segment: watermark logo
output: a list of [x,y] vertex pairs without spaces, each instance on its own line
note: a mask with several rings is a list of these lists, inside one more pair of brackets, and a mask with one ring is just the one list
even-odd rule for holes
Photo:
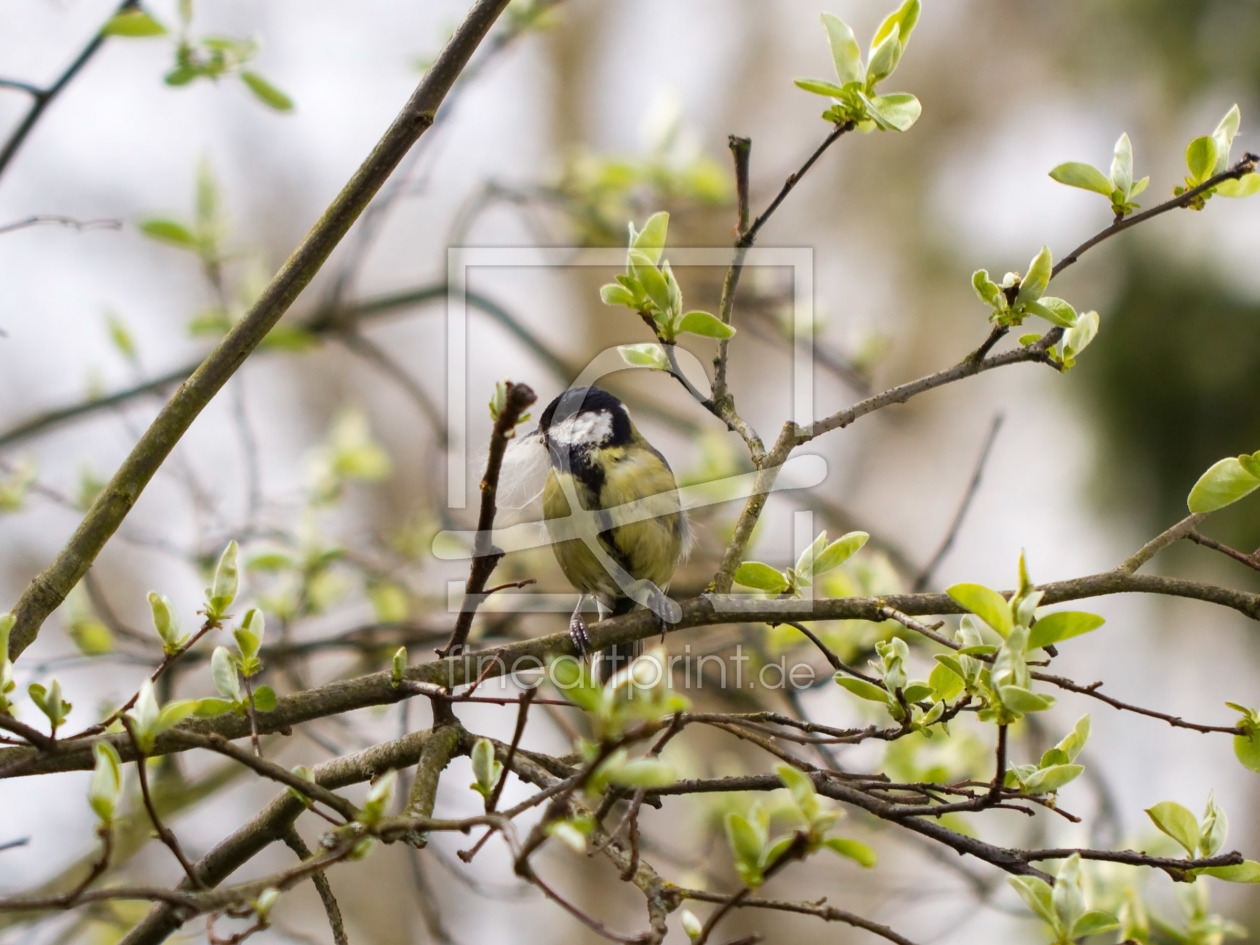
[[[450,432],[447,473],[447,507],[456,512],[469,506],[469,405],[486,399],[468,390],[469,310],[467,287],[469,272],[479,268],[568,268],[575,267],[621,268],[626,255],[623,249],[484,247],[456,247],[448,250],[447,362],[447,427]],[[673,504],[641,500],[610,509],[584,510],[574,494],[567,496],[571,515],[560,521],[519,523],[492,531],[487,545],[508,553],[574,539],[582,541],[624,594],[657,612],[664,621],[677,622],[678,605],[658,589],[630,576],[609,554],[598,538],[611,521],[623,525],[674,513]],[[789,378],[793,422],[807,429],[815,419],[813,396],[813,250],[809,248],[749,248],[743,268],[770,267],[792,271],[792,367]],[[824,482],[828,466],[822,456],[803,454],[791,456],[768,485],[757,472],[724,477],[678,490],[682,509],[743,500],[757,493],[811,488]],[[493,612],[571,612],[575,594],[495,593],[468,600],[461,580],[448,585],[448,608],[452,613],[471,606]],[[596,385],[604,376],[630,369],[616,346],[598,352],[572,382],[569,389]],[[676,270],[686,267],[726,267],[730,261],[730,247],[671,248],[670,264]],[[434,554],[444,560],[470,560],[479,535],[474,531],[445,530],[434,539]],[[711,602],[722,612],[769,614],[787,604],[751,594],[710,595]],[[708,381],[699,359],[682,347],[675,348],[677,369],[695,389],[708,392]],[[814,540],[811,512],[793,514],[793,543],[799,549]],[[790,604],[799,613],[799,597]]]

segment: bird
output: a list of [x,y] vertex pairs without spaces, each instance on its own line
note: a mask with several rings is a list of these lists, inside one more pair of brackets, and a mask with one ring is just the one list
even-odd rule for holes
[[[547,452],[550,468],[542,494],[543,516],[556,559],[566,578],[581,595],[569,623],[569,631],[582,655],[589,651],[589,640],[581,612],[585,596],[595,597],[602,618],[630,613],[640,602],[655,612],[662,623],[678,621],[678,606],[664,594],[689,545],[690,533],[673,472],[664,456],[639,433],[624,402],[599,387],[574,387],[557,396],[542,413],[537,431]],[[604,682],[638,655],[640,643],[609,647],[596,661],[596,676]]]

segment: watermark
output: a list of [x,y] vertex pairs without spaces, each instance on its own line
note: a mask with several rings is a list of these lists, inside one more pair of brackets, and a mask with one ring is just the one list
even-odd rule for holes
[[[450,435],[447,472],[447,505],[454,512],[469,505],[469,405],[484,403],[486,395],[469,391],[469,326],[467,288],[469,271],[481,268],[623,268],[626,250],[613,248],[457,247],[448,249],[447,362],[447,428]],[[507,553],[567,540],[580,539],[625,596],[653,610],[665,622],[676,623],[682,610],[660,589],[629,574],[610,555],[598,536],[614,523],[619,526],[678,513],[675,504],[652,497],[609,509],[584,510],[576,495],[566,495],[571,513],[566,519],[520,523],[491,532],[488,545]],[[793,364],[786,382],[790,387],[793,422],[808,429],[815,419],[813,392],[814,281],[812,248],[751,248],[744,262],[744,269],[763,267],[791,270],[792,289],[791,346]],[[718,478],[679,490],[678,501],[682,509],[746,499],[755,494],[813,488],[825,480],[828,466],[822,456],[803,454],[790,457],[772,478],[759,472]],[[462,580],[448,584],[448,611],[475,606],[498,612],[572,612],[575,594],[495,593],[467,600]],[[622,370],[644,370],[627,365],[616,346],[598,352],[571,382],[569,389],[595,385],[605,376]],[[671,248],[668,261],[674,270],[690,267],[728,267],[731,257],[730,247]],[[443,560],[470,560],[477,543],[476,531],[445,530],[434,539],[434,554]],[[724,613],[772,613],[774,603],[754,594],[714,595],[713,604]],[[691,385],[704,393],[709,389],[708,378],[696,356],[678,346],[677,367]],[[793,545],[800,550],[813,540],[812,514],[805,510],[794,514]]]
[[[787,653],[769,660],[762,651],[747,651],[741,642],[725,652],[697,651],[688,642],[678,651],[669,653],[656,649],[635,659],[630,665],[613,676],[607,686],[624,687],[628,698],[667,686],[682,691],[721,690],[802,690],[814,687],[820,680],[820,671],[809,662],[799,659],[789,659]],[[582,658],[563,654],[544,661],[536,655],[523,655],[506,661],[500,652],[464,653],[449,659],[463,662],[463,678],[484,680],[477,688],[482,692],[494,681],[500,689],[536,687],[545,683],[562,693],[593,683]]]

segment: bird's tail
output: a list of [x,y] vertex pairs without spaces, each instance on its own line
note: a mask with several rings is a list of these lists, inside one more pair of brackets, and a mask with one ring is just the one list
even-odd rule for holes
[[[601,651],[597,654],[594,667],[596,677],[601,683],[606,682],[617,672],[623,669],[643,652],[642,640],[624,644],[616,644]],[[627,597],[620,597],[615,600],[607,616],[615,617],[630,613],[636,606],[636,601]]]

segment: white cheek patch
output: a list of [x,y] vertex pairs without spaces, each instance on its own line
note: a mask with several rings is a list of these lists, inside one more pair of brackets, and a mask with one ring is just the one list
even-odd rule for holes
[[596,446],[611,438],[613,430],[613,419],[610,413],[604,410],[593,412],[580,413],[566,418],[561,422],[550,427],[548,436],[552,443],[560,447],[568,449],[584,446]]

